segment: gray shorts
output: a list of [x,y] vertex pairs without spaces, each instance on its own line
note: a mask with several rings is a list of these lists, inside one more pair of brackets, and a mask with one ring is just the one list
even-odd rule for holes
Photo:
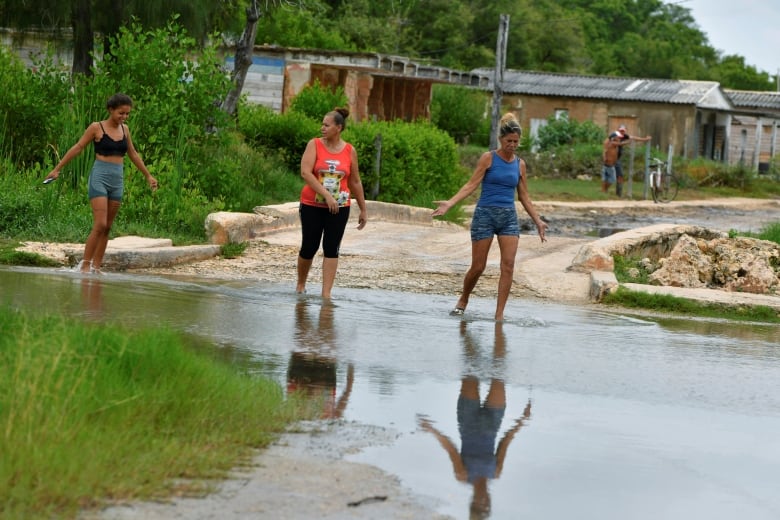
[[90,200],[97,197],[106,197],[110,200],[117,201],[121,201],[123,193],[123,164],[117,164],[99,160],[95,160],[89,177],[88,186],[88,195]]
[[616,183],[616,170],[615,166],[610,166],[604,165],[602,171],[602,181],[609,183]]
[[517,214],[515,207],[485,207],[477,206],[472,217],[471,228],[471,240],[476,241],[491,238],[495,235],[502,236],[502,235],[519,236],[520,230]]

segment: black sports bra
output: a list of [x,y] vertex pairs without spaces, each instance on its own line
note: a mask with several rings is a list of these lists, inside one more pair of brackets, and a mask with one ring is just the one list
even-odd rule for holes
[[121,157],[125,155],[128,149],[127,138],[124,132],[124,127],[122,124],[122,130],[123,136],[121,140],[117,141],[113,140],[105,131],[102,125],[102,122],[99,122],[103,135],[99,141],[94,141],[94,150],[96,154],[107,156],[117,156]]

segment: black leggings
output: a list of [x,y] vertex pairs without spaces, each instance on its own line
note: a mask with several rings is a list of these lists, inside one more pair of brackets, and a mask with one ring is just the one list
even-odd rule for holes
[[300,204],[299,210],[302,232],[302,239],[299,254],[303,259],[310,260],[314,258],[322,240],[323,253],[325,258],[338,258],[340,246],[349,217],[350,206],[340,207],[337,214],[332,214],[327,207],[319,207]]

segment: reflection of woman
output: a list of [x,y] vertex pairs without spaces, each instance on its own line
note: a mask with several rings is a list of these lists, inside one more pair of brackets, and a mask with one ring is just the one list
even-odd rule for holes
[[81,281],[81,291],[82,301],[91,317],[96,318],[101,318],[103,314],[102,283],[99,279],[84,278]]
[[346,386],[341,396],[337,399],[337,363],[333,350],[335,343],[335,336],[333,328],[333,312],[334,306],[327,301],[321,303],[318,322],[315,326],[309,317],[307,310],[309,302],[302,300],[296,304],[296,333],[295,338],[299,348],[291,353],[287,374],[288,392],[300,392],[312,400],[320,400],[322,407],[321,418],[340,418],[346,408],[354,380],[354,366],[348,364]]
[[[496,377],[491,378],[489,390],[483,403],[480,399],[480,381],[475,375],[467,374],[462,378],[457,407],[457,414],[461,444],[460,452],[451,439],[435,428],[428,418],[420,417],[419,424],[422,429],[433,434],[448,454],[457,480],[471,484],[473,488],[471,507],[472,518],[486,518],[490,511],[491,504],[488,486],[489,480],[500,476],[509,445],[517,432],[530,417],[531,409],[530,399],[524,410],[523,415],[515,421],[513,427],[506,432],[496,447],[495,442],[506,410],[506,398],[504,381]],[[503,358],[505,353],[505,339],[501,322],[495,324],[495,344],[493,354],[494,361]],[[463,323],[461,329],[467,356],[474,355],[475,346]]]

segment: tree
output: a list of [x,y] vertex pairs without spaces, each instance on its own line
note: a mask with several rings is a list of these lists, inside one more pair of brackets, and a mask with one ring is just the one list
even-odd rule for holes
[[746,65],[744,57],[736,55],[729,55],[721,58],[720,62],[713,70],[713,79],[719,82],[723,87],[733,89],[744,90],[767,91],[774,90],[775,85],[773,80],[767,72],[759,72],[754,66]]
[[251,0],[250,4],[246,9],[246,25],[242,35],[236,45],[236,51],[234,59],[234,68],[231,74],[231,80],[234,86],[227,95],[222,104],[222,109],[229,114],[234,115],[246,77],[248,70],[252,63],[253,48],[255,43],[257,31],[257,23],[261,15],[257,4],[257,0]]
[[133,17],[148,28],[164,27],[173,15],[196,38],[202,42],[211,31],[228,28],[231,22],[236,19],[235,14],[239,6],[248,0],[168,0],[164,2],[143,0],[113,0],[109,3],[96,0],[27,0],[23,2],[16,0],[0,0],[0,24],[24,31],[32,29],[50,30],[56,32],[68,29],[72,30],[74,46],[74,57],[72,69],[74,73],[90,74],[93,63],[92,58],[95,48],[95,33],[102,34],[102,49],[105,56],[110,56],[111,41],[121,27],[125,26]]

